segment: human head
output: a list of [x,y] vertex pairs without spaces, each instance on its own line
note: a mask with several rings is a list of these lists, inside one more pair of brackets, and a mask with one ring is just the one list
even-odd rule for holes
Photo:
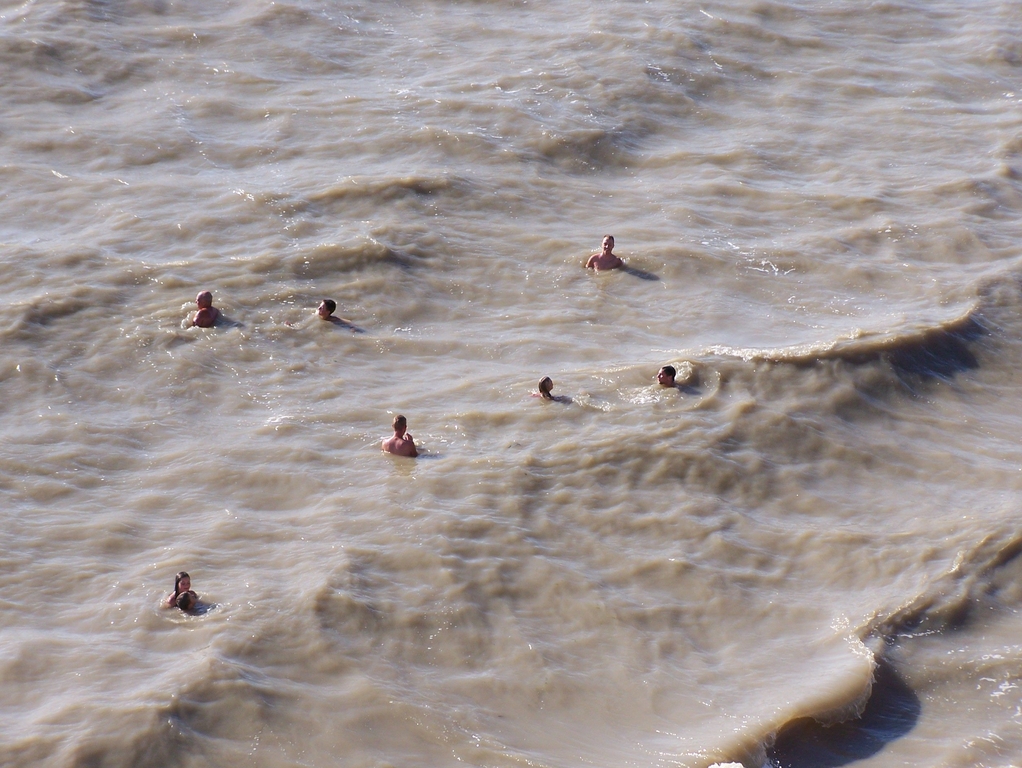
[[538,386],[539,392],[544,398],[550,399],[553,385],[552,379],[549,377],[543,377],[540,381]]
[[318,315],[323,319],[329,319],[330,317],[336,309],[336,302],[330,299],[323,299],[317,310]]
[[613,235],[606,235],[603,239],[602,243],[604,251],[610,251],[613,249],[615,242]]
[[176,595],[191,589],[190,580],[190,575],[186,572],[183,571],[176,574],[174,592]]
[[672,366],[668,365],[661,368],[657,375],[657,381],[662,386],[670,387],[675,386],[676,369]]
[[208,308],[212,306],[212,294],[208,291],[201,291],[196,298],[196,303],[199,308],[202,309]]
[[176,602],[177,607],[184,611],[191,611],[196,605],[196,594],[190,590],[181,592],[178,596]]
[[402,435],[407,430],[407,423],[406,418],[402,415],[396,415],[392,423],[392,426],[396,434]]

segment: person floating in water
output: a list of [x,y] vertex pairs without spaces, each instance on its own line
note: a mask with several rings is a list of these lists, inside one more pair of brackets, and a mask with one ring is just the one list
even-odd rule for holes
[[176,606],[184,612],[189,613],[193,612],[197,607],[198,603],[197,594],[193,591],[189,590],[178,595],[176,602]]
[[382,451],[400,456],[409,457],[416,457],[418,454],[414,441],[411,435],[406,433],[407,425],[406,418],[402,415],[397,415],[394,419],[392,423],[394,434],[391,438],[382,440]]
[[332,322],[338,322],[338,318],[334,317],[333,314],[337,307],[336,302],[330,299],[323,299],[317,310],[317,314],[322,320]]
[[212,294],[208,291],[202,291],[197,295],[196,300],[198,310],[192,321],[193,326],[205,328],[212,327],[220,316],[220,312],[212,306]]
[[317,309],[317,314],[319,318],[335,325],[347,328],[356,333],[364,333],[363,329],[360,328],[347,319],[334,316],[337,306],[336,301],[329,299],[323,299]]
[[531,396],[561,403],[571,403],[572,399],[567,396],[556,396],[552,394],[553,382],[550,377],[543,377],[540,381],[538,387],[538,392],[531,393]]
[[676,370],[673,366],[667,365],[660,369],[656,377],[659,384],[663,387],[673,388],[677,385],[675,381],[676,375]]
[[174,590],[164,602],[164,607],[169,608],[178,607],[185,611],[191,611],[195,609],[198,603],[198,599],[196,593],[191,590],[190,575],[183,571],[176,574]]
[[612,253],[615,241],[613,236],[608,235],[603,238],[601,252],[595,253],[591,255],[585,265],[587,269],[593,269],[597,272],[625,267],[623,261]]

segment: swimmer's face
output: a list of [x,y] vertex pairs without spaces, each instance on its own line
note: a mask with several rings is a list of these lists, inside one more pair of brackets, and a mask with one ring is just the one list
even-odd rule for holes
[[212,294],[206,290],[197,295],[196,300],[197,306],[201,309],[212,307]]
[[657,380],[660,385],[665,386],[673,386],[676,378],[662,368],[657,375]]
[[607,236],[603,239],[602,244],[603,250],[606,252],[612,250],[615,242],[613,236]]
[[178,587],[178,592],[185,592],[191,589],[190,577],[187,576],[180,579]]
[[329,309],[324,301],[319,306],[317,312],[320,318],[325,319],[329,318],[332,313],[330,309]]

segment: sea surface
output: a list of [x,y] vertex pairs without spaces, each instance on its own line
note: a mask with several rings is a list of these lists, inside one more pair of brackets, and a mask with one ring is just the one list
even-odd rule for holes
[[[216,0],[0,0],[0,766],[78,768],[669,768],[1002,767],[1022,765],[1022,8],[1020,0]],[[422,455],[408,460],[379,452],[395,414],[404,414]],[[183,569],[203,602],[194,616],[160,606]],[[596,274],[582,266],[609,233],[627,269]],[[210,290],[223,317],[209,330],[190,326],[198,291]],[[338,301],[338,324],[315,316],[323,297]],[[554,379],[554,402],[532,396],[541,376]],[[678,388],[655,384],[663,364],[678,368]]]

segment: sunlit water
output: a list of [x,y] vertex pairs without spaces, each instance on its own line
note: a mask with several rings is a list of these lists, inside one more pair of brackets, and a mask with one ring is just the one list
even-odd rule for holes
[[[0,764],[14,766],[710,766],[1004,766],[1022,762],[1020,568],[1022,297],[1022,6],[1017,2],[513,2],[53,2],[0,6],[0,238],[5,290],[0,306],[0,489]],[[394,414],[403,413],[423,455],[413,461],[379,453]],[[194,616],[159,608],[182,569],[208,608]],[[628,270],[594,275],[581,265],[610,233]],[[190,328],[196,292],[208,288],[224,316],[214,329]],[[653,376],[667,362],[682,371],[679,389],[657,387]],[[331,296],[347,324],[321,322],[314,308]],[[553,378],[556,403],[530,396],[542,375]]]

